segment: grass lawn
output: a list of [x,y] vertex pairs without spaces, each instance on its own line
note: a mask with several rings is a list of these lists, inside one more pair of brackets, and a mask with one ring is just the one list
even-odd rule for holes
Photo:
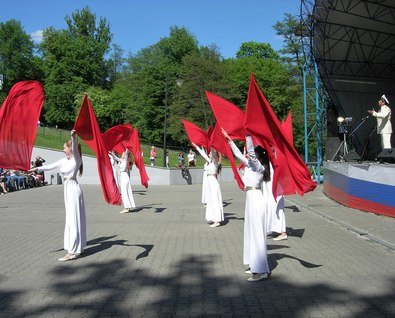
[[[37,132],[35,143],[35,146],[52,149],[59,150],[63,150],[63,146],[66,141],[70,139],[70,132],[66,130],[44,127],[38,127]],[[170,167],[177,167],[178,160],[177,159],[179,151],[183,151],[186,159],[187,154],[187,150],[175,150],[168,149],[169,155],[169,163]],[[141,144],[143,155],[145,165],[150,165],[149,157],[150,145]],[[156,166],[163,166],[163,148],[156,147],[157,157]],[[82,150],[83,154],[86,155],[95,156],[93,151],[83,142],[81,142]],[[195,151],[197,154],[197,167],[203,167],[204,163],[204,159]],[[222,163],[225,166],[229,166],[228,160],[224,159]]]

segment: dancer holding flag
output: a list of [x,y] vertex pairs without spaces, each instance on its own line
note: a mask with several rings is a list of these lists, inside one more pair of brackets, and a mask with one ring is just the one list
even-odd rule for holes
[[59,261],[66,261],[73,260],[79,257],[86,245],[86,220],[84,199],[82,191],[77,181],[77,172],[81,177],[83,169],[81,147],[77,140],[75,130],[71,130],[71,140],[65,143],[63,151],[65,154],[65,158],[59,160],[54,163],[30,169],[29,172],[37,171],[39,172],[52,170],[58,167],[63,177],[64,185],[64,197],[66,216],[64,235],[64,249],[67,250],[67,254],[60,258]]
[[115,162],[119,163],[119,169],[120,177],[119,175],[120,188],[121,196],[124,209],[119,212],[122,213],[132,212],[132,209],[136,207],[130,182],[130,178],[129,165],[130,161],[129,156],[129,151],[127,148],[123,153],[121,158],[117,157],[113,151],[109,153]]
[[219,163],[218,159],[219,157],[217,152],[212,148],[208,156],[205,151],[197,146],[196,144],[192,143],[192,144],[200,154],[204,158],[208,164],[206,168],[207,173],[206,194],[206,219],[209,223],[210,221],[214,222],[209,227],[216,227],[220,226],[222,221],[224,221],[224,216],[223,207],[222,196],[219,183],[217,179]]
[[235,156],[244,164],[243,175],[243,181],[245,185],[246,199],[245,209],[243,261],[245,265],[249,265],[249,267],[245,272],[253,275],[247,279],[252,282],[260,281],[268,277],[270,272],[267,260],[266,231],[266,221],[268,205],[269,191],[272,191],[265,185],[270,179],[270,171],[268,155],[266,151],[261,146],[254,147],[251,136],[246,136],[247,159],[241,152],[233,142],[225,130],[221,129],[223,134],[227,140]]

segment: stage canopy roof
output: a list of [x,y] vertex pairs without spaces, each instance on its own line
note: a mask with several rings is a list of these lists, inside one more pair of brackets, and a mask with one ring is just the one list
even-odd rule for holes
[[[354,121],[350,132],[359,125],[364,117],[368,115],[366,110],[374,108],[378,111],[377,102],[381,95],[385,94],[389,99],[391,109],[395,111],[395,0],[316,0],[312,11],[313,26],[311,35],[313,39],[312,52],[317,62],[321,78],[334,104],[337,115],[345,117],[353,117]],[[361,124],[350,139],[357,152],[361,154],[372,130],[376,125],[376,118],[369,118]],[[368,150],[368,157],[374,157],[381,150],[378,135],[373,131]],[[393,129],[395,116],[393,113],[392,119]],[[395,138],[391,138],[394,147]]]

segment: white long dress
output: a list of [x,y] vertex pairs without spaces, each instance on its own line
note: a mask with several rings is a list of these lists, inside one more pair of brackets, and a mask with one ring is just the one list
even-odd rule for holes
[[202,203],[205,204],[207,203],[206,196],[207,198],[207,193],[206,195],[207,189],[207,170],[206,170],[208,163],[206,162],[205,161],[203,174],[202,189]]
[[75,137],[72,137],[72,156],[61,159],[54,163],[38,167],[38,171],[49,171],[58,168],[63,177],[64,189],[64,198],[66,214],[64,237],[64,249],[73,254],[80,254],[86,246],[86,215],[83,194],[77,180],[77,174],[82,162],[78,149],[78,144]]
[[268,194],[269,198],[268,212],[267,221],[267,233],[275,232],[278,233],[286,233],[286,223],[284,211],[284,195],[277,196],[276,201],[272,192],[272,182],[274,174],[274,169],[270,164],[271,172],[271,180],[266,183],[266,190]]
[[110,161],[112,166],[114,179],[117,185],[119,192],[120,190],[120,182],[119,180],[120,176],[119,171],[119,167],[118,163],[114,158],[113,154],[109,153],[109,155]]
[[123,205],[125,209],[129,209],[134,208],[136,207],[133,195],[130,179],[129,169],[128,165],[129,161],[129,152],[127,149],[124,154],[123,158],[118,158],[117,156],[113,155],[114,160],[118,162],[119,166],[119,171],[120,175],[119,180],[121,196]]
[[246,197],[245,211],[244,236],[243,261],[245,265],[249,265],[252,273],[269,273],[270,271],[267,260],[266,229],[266,221],[268,205],[268,195],[263,177],[264,167],[256,157],[251,137],[246,136],[246,143],[248,154],[247,160],[233,142],[229,142],[234,155],[245,165],[242,178],[245,185]]
[[205,217],[207,221],[220,222],[224,221],[224,214],[223,207],[222,196],[219,183],[217,179],[218,167],[218,162],[217,158],[209,158],[203,149],[196,146],[196,148],[201,155],[206,161],[208,163],[206,167],[207,177],[207,181],[205,186],[206,212]]

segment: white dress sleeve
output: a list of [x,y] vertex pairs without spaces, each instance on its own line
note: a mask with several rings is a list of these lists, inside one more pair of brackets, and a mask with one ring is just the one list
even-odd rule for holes
[[243,163],[244,165],[248,165],[248,159],[243,155],[239,149],[234,143],[233,141],[229,141],[229,144],[233,153],[237,159]]
[[265,169],[263,165],[261,163],[257,158],[255,153],[254,146],[252,140],[253,139],[249,136],[247,136],[246,139],[246,145],[248,154],[248,158],[249,166],[256,172],[263,172]]
[[196,149],[205,160],[209,163],[211,162],[211,160],[207,155],[203,149],[202,149],[198,146],[196,146]]
[[62,165],[63,160],[64,162],[64,158],[61,159],[51,164],[44,165],[39,167],[37,167],[37,171],[40,172],[45,171],[49,171],[58,168],[60,168]]

